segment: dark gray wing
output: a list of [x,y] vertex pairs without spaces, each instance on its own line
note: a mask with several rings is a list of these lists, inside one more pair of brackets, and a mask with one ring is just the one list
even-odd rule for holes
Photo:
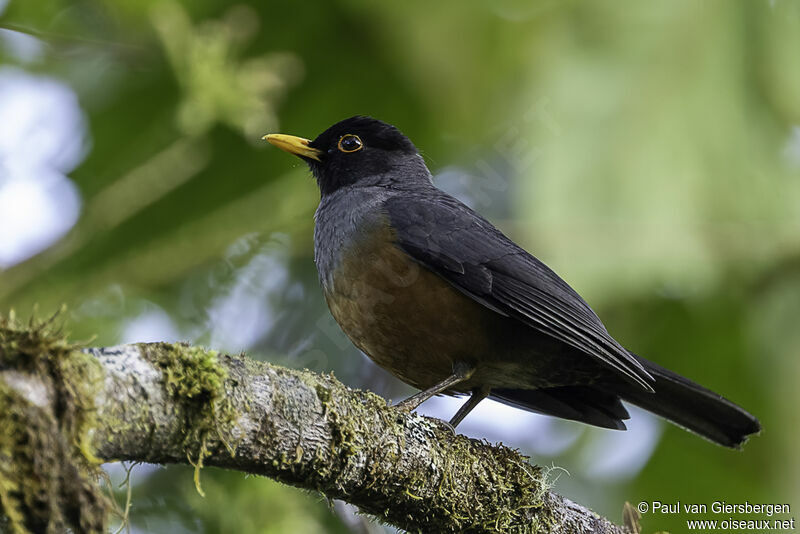
[[385,200],[384,207],[397,236],[397,245],[417,261],[446,280],[460,291],[496,312],[515,318],[544,333],[587,354],[633,383],[652,391],[653,378],[634,357],[609,335],[601,321],[581,297],[548,267],[513,242],[482,217],[452,197],[435,188],[424,193],[405,193]]

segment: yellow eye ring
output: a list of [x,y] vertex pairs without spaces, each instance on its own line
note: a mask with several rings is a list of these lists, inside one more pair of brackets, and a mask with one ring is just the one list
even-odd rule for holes
[[351,134],[346,134],[339,139],[337,146],[340,151],[344,153],[350,153],[358,151],[363,148],[363,143],[358,135]]

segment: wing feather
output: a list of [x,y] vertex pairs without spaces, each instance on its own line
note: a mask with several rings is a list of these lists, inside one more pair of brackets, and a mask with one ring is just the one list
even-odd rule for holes
[[443,192],[434,189],[426,194],[408,193],[390,197],[383,204],[395,232],[398,246],[418,262],[443,278],[464,294],[496,312],[516,319],[535,329],[587,354],[609,369],[646,390],[652,390],[653,378],[632,355],[610,336],[599,318],[574,290],[543,263],[522,249],[477,213]]

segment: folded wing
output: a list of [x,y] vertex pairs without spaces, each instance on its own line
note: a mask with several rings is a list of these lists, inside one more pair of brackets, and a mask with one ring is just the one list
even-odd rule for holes
[[418,262],[447,281],[461,292],[496,312],[514,318],[539,331],[583,352],[624,379],[648,391],[652,391],[653,378],[635,358],[609,335],[599,318],[576,292],[548,267],[513,242],[482,217],[455,199],[434,188],[425,192],[392,197],[383,204],[395,232],[398,246]]

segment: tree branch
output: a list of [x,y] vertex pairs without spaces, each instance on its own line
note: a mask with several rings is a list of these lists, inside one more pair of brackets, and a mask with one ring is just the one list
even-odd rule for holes
[[[519,532],[624,533],[629,531],[549,491],[545,473],[514,450],[455,435],[444,422],[391,408],[380,396],[346,387],[332,376],[299,371],[181,344],[138,344],[79,351],[69,345],[38,342],[20,352],[20,343],[0,323],[0,405],[0,424],[19,424],[19,417],[47,422],[35,427],[61,435],[44,439],[44,443],[71,443],[74,468],[93,481],[93,456],[106,461],[131,460],[158,463],[191,463],[198,467],[212,465],[261,475],[349,502],[387,522],[407,530],[431,532]],[[44,517],[25,503],[31,471],[0,468],[0,503],[8,524],[37,532]],[[80,517],[102,506],[102,498],[86,499],[86,506],[65,502],[76,497],[76,491],[55,491],[51,508],[73,511],[60,513],[62,524],[101,531],[106,525]],[[34,451],[0,442],[0,460],[19,466],[41,462]],[[13,413],[18,420],[2,420]],[[69,425],[60,419],[68,414]]]

